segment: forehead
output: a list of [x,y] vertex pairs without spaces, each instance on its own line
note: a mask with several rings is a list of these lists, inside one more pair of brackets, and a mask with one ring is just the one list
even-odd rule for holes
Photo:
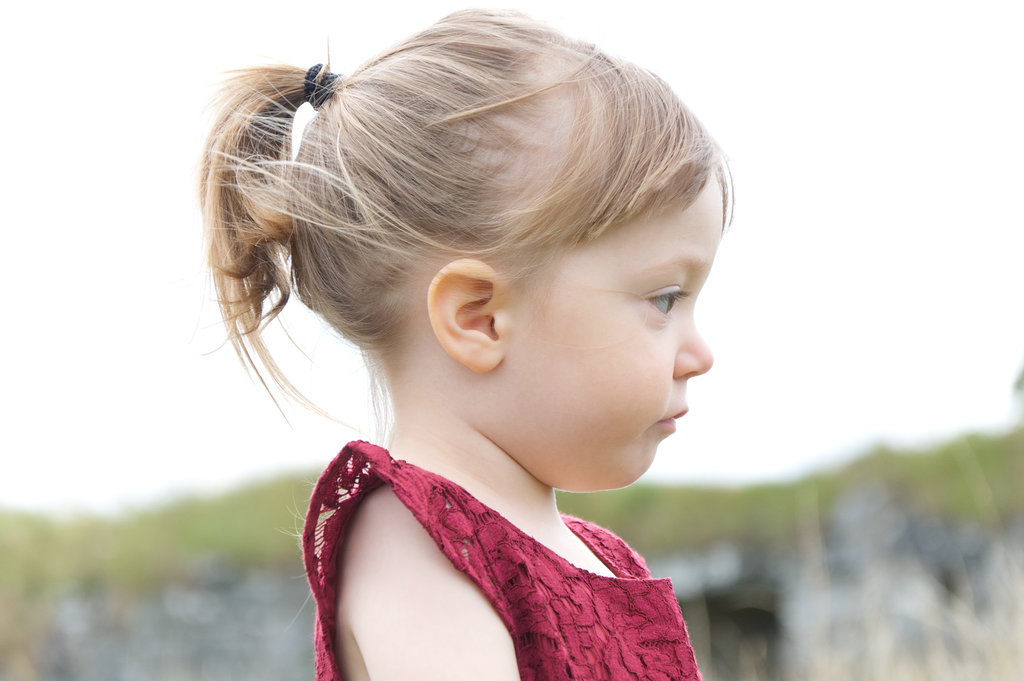
[[716,183],[709,183],[692,204],[684,208],[668,208],[652,216],[641,218],[621,225],[592,241],[571,250],[556,268],[565,276],[606,276],[612,272],[630,273],[635,272],[670,275],[681,270],[706,272],[710,268],[722,235],[723,223],[723,203],[720,189]]

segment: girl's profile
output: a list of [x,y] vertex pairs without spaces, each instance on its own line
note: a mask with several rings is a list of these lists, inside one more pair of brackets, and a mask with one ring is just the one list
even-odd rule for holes
[[[316,667],[318,680],[477,679],[700,679],[697,665],[670,581],[652,578],[642,558],[608,530],[558,512],[554,490],[591,491],[629,486],[650,466],[659,443],[674,432],[687,411],[686,383],[711,369],[712,355],[694,324],[694,307],[713,262],[731,201],[724,156],[707,131],[665,83],[649,72],[514,12],[470,10],[454,13],[344,75],[328,67],[263,66],[236,72],[224,84],[203,160],[200,189],[212,276],[230,338],[241,356],[293,397],[303,400],[276,365],[260,333],[294,295],[362,353],[390,408],[391,426],[381,443],[350,442],[328,466],[314,489],[303,535],[304,558],[316,606]],[[291,141],[295,111],[307,102],[317,110],[294,150]]]

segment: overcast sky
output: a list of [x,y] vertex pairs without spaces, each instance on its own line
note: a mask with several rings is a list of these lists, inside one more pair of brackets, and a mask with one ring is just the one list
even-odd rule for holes
[[[783,478],[851,457],[873,443],[920,444],[969,430],[1004,428],[1020,415],[1011,386],[1024,361],[1024,164],[1021,11],[1019,2],[763,2],[602,3],[550,0],[514,6],[663,75],[712,131],[731,158],[737,197],[735,219],[697,311],[717,358],[712,372],[691,382],[691,412],[661,449],[649,480],[730,483]],[[217,490],[276,471],[322,467],[354,431],[290,407],[288,424],[227,348],[205,284],[194,172],[208,120],[203,110],[222,71],[274,59],[306,67],[325,60],[328,42],[333,69],[342,73],[463,4],[427,1],[391,3],[174,3],[161,10],[149,3],[18,6],[0,41],[5,87],[4,221],[6,234],[0,507],[114,510],[185,492]],[[286,368],[324,407],[369,435],[365,380],[356,357],[298,309],[287,317],[311,361],[282,344]]]

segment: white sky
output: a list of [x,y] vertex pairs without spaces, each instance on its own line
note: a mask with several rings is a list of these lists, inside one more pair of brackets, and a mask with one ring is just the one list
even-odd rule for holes
[[[1003,428],[1019,415],[1011,385],[1024,360],[1024,173],[1023,16],[1019,2],[799,2],[592,2],[518,2],[514,6],[660,73],[701,117],[730,155],[737,191],[736,217],[699,307],[700,321],[717,357],[713,372],[691,383],[691,409],[678,434],[663,444],[650,480],[738,482],[786,477],[854,455],[873,442],[922,443],[966,430]],[[343,72],[463,4],[428,1],[413,3],[181,2],[159,9],[148,3],[69,3],[8,10],[0,48],[5,89],[4,218],[7,254],[0,441],[0,506],[112,510],[191,490],[216,490],[279,470],[322,466],[354,433],[294,407],[289,426],[227,348],[211,353],[223,337],[203,279],[199,214],[192,186],[206,123],[203,109],[221,72],[274,58],[306,67],[323,60],[329,39],[333,69]],[[285,361],[299,383],[339,417],[368,428],[365,383],[356,358],[301,313],[289,318],[314,364],[291,352]]]

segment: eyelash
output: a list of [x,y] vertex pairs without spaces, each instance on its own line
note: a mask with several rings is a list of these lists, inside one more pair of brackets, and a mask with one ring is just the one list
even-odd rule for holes
[[688,296],[688,294],[675,287],[674,289],[660,293],[649,298],[649,302],[663,314],[668,315],[678,301]]

